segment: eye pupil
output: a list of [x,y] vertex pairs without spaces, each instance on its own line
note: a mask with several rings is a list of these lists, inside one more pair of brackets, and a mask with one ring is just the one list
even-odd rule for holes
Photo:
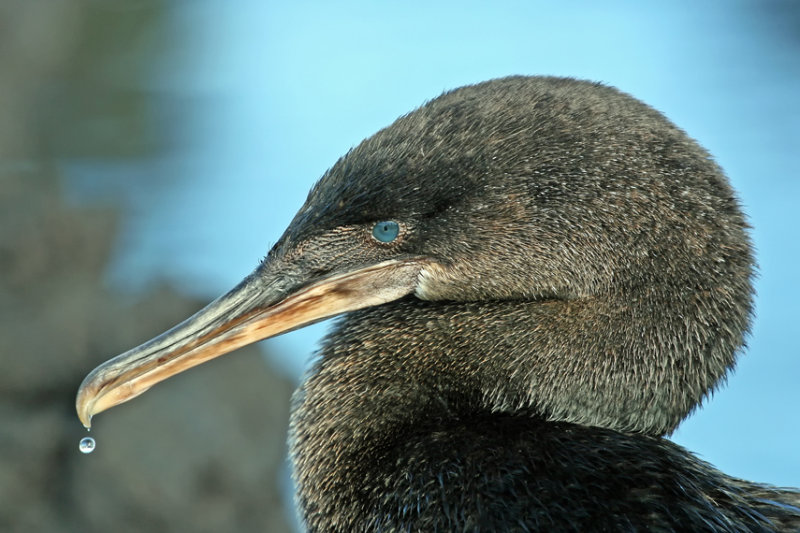
[[399,223],[392,221],[383,221],[377,223],[373,228],[372,233],[374,238],[379,241],[386,243],[391,242],[396,239],[399,233]]

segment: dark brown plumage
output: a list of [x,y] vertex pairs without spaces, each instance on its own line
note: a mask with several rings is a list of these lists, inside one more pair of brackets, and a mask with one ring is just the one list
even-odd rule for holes
[[[745,220],[724,175],[706,152],[656,111],[611,87],[562,78],[511,77],[466,87],[442,95],[369,138],[336,163],[315,186],[294,221],[260,267],[237,288],[170,333],[107,364],[88,377],[77,400],[83,420],[175,372],[153,379],[142,377],[178,362],[186,367],[250,341],[348,310],[321,347],[319,359],[295,397],[290,442],[302,513],[311,531],[790,531],[800,529],[799,494],[729,478],[665,438],[726,376],[745,340],[751,313],[754,262]],[[109,393],[120,381],[143,384],[120,399]],[[397,236],[374,233],[383,220],[397,223]],[[287,325],[265,332],[277,315]]]

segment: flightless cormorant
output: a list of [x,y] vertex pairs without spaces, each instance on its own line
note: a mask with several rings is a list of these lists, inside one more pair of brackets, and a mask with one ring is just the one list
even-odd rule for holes
[[93,415],[136,396],[167,377],[246,344],[346,312],[322,344],[319,359],[295,395],[289,442],[304,522],[310,531],[789,531],[800,529],[799,493],[731,478],[665,438],[725,377],[743,344],[752,312],[754,259],[745,218],[723,173],[705,150],[651,107],[606,85],[551,77],[509,77],[449,91],[360,143],[327,171],[262,264],[238,286],[175,328],[95,369],[82,384],[76,401],[80,418],[87,427]]

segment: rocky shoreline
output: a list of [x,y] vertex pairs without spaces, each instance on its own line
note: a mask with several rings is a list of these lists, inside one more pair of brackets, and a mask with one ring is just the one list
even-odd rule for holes
[[101,280],[115,234],[117,215],[111,208],[75,208],[64,204],[57,178],[28,171],[4,174],[0,191],[0,314],[0,354],[0,456],[0,528],[4,531],[289,531],[279,485],[285,462],[285,441],[292,384],[270,371],[256,347],[250,347],[153,389],[133,403],[98,417],[92,434],[99,444],[92,455],[80,454],[77,443],[85,434],[74,413],[74,394],[81,380],[95,365],[174,325],[206,303],[183,297],[169,287],[156,288],[131,300],[108,289]]

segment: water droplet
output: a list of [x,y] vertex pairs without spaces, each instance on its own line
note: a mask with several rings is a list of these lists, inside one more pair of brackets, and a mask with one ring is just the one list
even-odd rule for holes
[[92,453],[96,446],[95,440],[91,437],[86,437],[80,440],[79,449],[82,453],[87,454]]

